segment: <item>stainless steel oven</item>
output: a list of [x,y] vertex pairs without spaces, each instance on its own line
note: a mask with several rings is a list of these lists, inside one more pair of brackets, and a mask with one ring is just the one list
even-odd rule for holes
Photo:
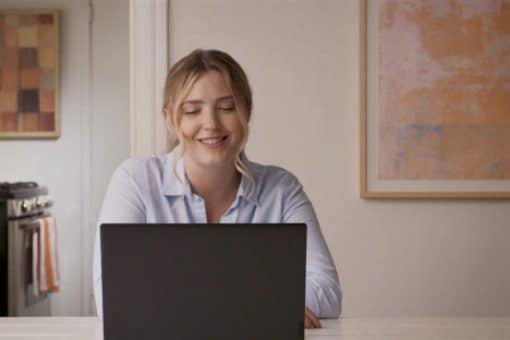
[[33,284],[33,243],[32,236],[38,225],[37,220],[42,217],[49,216],[53,201],[48,194],[47,188],[39,186],[36,182],[25,182],[7,183],[0,183],[0,316],[48,316],[52,313],[49,294],[35,294]]

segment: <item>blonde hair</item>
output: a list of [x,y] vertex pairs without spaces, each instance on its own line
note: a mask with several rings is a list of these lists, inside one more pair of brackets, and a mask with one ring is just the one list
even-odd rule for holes
[[222,51],[196,49],[173,65],[169,71],[166,80],[164,89],[163,110],[166,120],[176,134],[171,136],[170,145],[171,151],[181,144],[178,156],[174,158],[174,169],[177,162],[183,155],[186,150],[187,142],[179,128],[182,117],[182,104],[196,82],[201,76],[210,71],[218,71],[233,94],[237,114],[242,126],[243,136],[240,149],[237,153],[234,163],[236,169],[242,174],[249,178],[254,190],[255,182],[242,160],[241,155],[247,142],[249,131],[249,124],[252,108],[252,92],[246,74],[240,65],[229,55]]

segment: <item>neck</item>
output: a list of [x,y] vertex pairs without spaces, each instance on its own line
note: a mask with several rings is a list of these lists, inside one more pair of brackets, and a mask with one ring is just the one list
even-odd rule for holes
[[184,165],[186,176],[191,186],[192,191],[201,197],[207,202],[221,202],[230,199],[236,195],[240,182],[241,177],[239,173],[236,169],[233,163],[229,166],[215,167],[209,167],[205,168],[191,161],[184,157]]

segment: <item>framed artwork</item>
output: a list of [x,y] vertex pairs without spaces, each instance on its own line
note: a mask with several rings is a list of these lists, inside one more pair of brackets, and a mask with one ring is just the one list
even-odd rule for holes
[[360,0],[360,189],[362,198],[510,198],[510,0]]
[[24,11],[0,10],[0,138],[6,139],[43,138],[58,138],[60,134],[59,99],[59,16],[56,10],[38,11]]

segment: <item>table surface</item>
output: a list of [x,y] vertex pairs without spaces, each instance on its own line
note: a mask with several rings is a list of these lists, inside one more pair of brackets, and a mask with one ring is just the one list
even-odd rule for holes
[[[367,340],[401,340],[405,339],[422,340],[458,340],[462,339],[479,340],[510,340],[510,317],[505,318],[341,318],[337,320],[322,320],[323,329],[306,330],[306,339],[327,340],[341,339],[356,340],[360,339]],[[0,340],[31,340],[35,339],[60,340],[102,340],[101,322],[94,317],[12,317],[10,318],[0,318]]]

